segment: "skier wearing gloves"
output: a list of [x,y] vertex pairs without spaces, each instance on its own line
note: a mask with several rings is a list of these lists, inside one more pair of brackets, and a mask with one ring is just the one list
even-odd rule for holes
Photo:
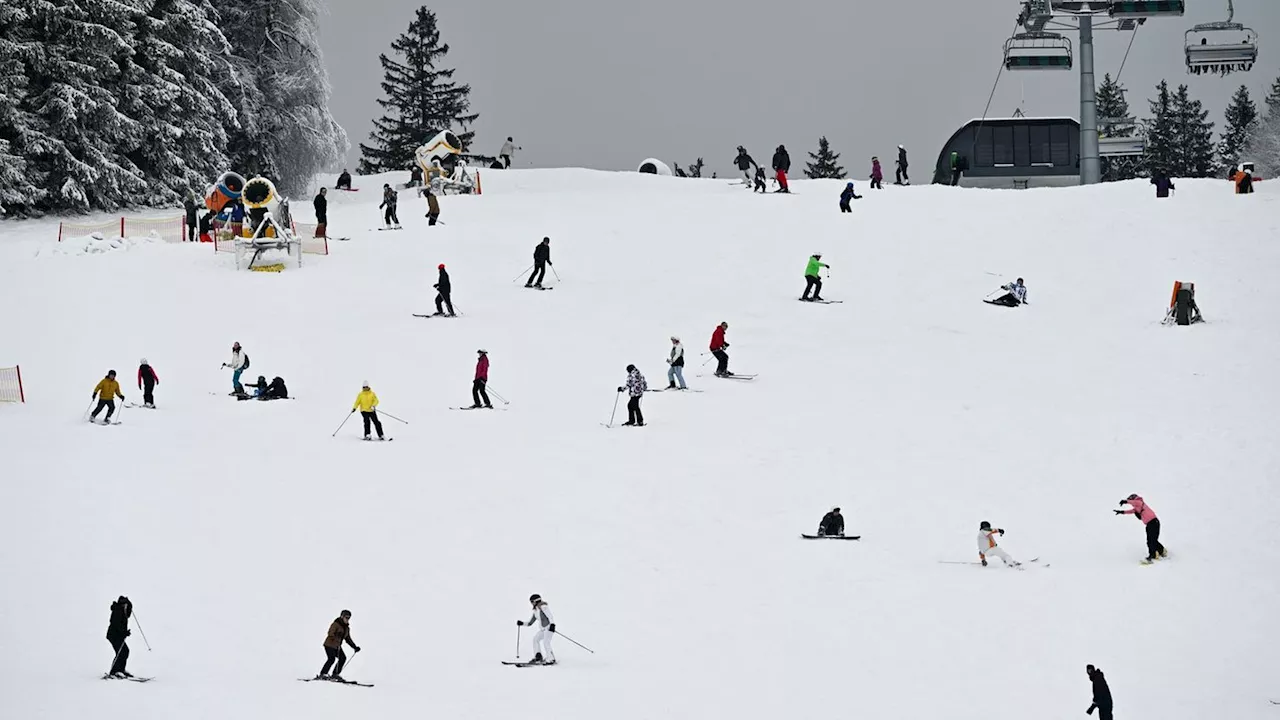
[[439,291],[435,300],[436,310],[434,315],[438,316],[447,315],[444,311],[444,307],[448,307],[448,317],[454,317],[455,315],[451,300],[451,281],[448,273],[447,273],[445,264],[442,263],[438,265],[438,282],[432,286]]
[[552,637],[556,631],[556,626],[554,618],[546,602],[542,600],[541,596],[535,593],[529,597],[533,612],[528,621],[517,620],[517,625],[534,627],[538,628],[533,638],[533,645],[535,653],[533,663],[555,664],[556,660],[551,645]]
[[977,538],[978,552],[982,566],[988,566],[987,555],[1000,558],[1006,566],[1017,567],[1021,565],[998,546],[995,537],[998,533],[1002,537],[1005,531],[999,528],[993,529],[989,521],[981,521],[980,526],[980,531]]
[[1144,523],[1145,527],[1148,555],[1142,564],[1150,564],[1158,558],[1167,557],[1167,550],[1159,541],[1159,537],[1161,528],[1160,521],[1153,509],[1138,494],[1131,494],[1126,499],[1119,501],[1120,505],[1130,505],[1128,510],[1114,510],[1115,515],[1132,514]]
[[744,184],[751,185],[751,177],[750,168],[755,166],[759,175],[762,170],[754,160],[747,152],[744,146],[740,145],[737,148],[737,155],[733,161],[735,166],[744,173]]
[[645,423],[640,407],[642,395],[647,391],[647,383],[643,376],[633,364],[629,364],[626,368],[628,375],[625,385],[617,387],[617,392],[628,392],[630,398],[627,406],[629,418],[627,422],[623,423],[623,426],[630,426],[643,427]]
[[[357,653],[362,649],[351,639],[349,623],[352,615],[351,611],[343,609],[337,619],[331,623],[323,645],[326,653],[327,659],[316,679],[343,681],[341,673],[347,659],[341,647],[344,642],[353,648],[353,652]],[[336,661],[333,674],[329,675],[330,669]]]
[[145,357],[140,360],[137,377],[138,381],[138,386],[143,392],[144,407],[153,409],[155,408],[153,392],[154,388],[159,382],[158,376]]
[[908,164],[907,153],[903,144],[898,145],[898,155],[895,176],[895,185],[910,185],[910,181],[908,175]]
[[488,377],[489,361],[486,350],[479,348],[472,389],[473,395],[473,402],[472,409],[484,408],[492,409],[492,405],[486,391]]
[[245,395],[244,389],[240,381],[241,376],[243,371],[249,367],[250,363],[249,357],[242,350],[240,343],[234,342],[232,348],[232,355],[230,363],[223,363],[222,367],[233,369],[233,395]]
[[817,534],[819,536],[844,536],[844,520],[839,507],[833,507],[831,511],[824,515],[820,522]]
[[1099,712],[1099,720],[1112,720],[1113,703],[1108,684],[1102,671],[1090,664],[1086,666],[1087,675],[1092,683],[1092,704],[1085,713],[1091,715],[1096,708]]
[[[800,300],[805,301],[821,301],[820,293],[822,286],[822,281],[820,275],[820,268],[831,268],[828,264],[820,262],[822,255],[821,253],[813,253],[809,259],[805,271],[806,288],[804,291]],[[811,298],[810,294],[811,290],[813,293]]]
[[683,368],[685,363],[684,356],[684,350],[679,338],[675,336],[671,337],[672,346],[668,360],[669,369],[667,374],[669,382],[668,389],[677,389],[677,379],[679,382],[678,389],[683,390],[687,389],[687,385],[683,377]]
[[728,369],[728,363],[729,357],[725,351],[729,347],[729,343],[725,339],[725,334],[729,326],[727,322],[721,322],[713,332],[709,348],[718,362],[715,374],[718,377],[726,377],[734,375]]
[[115,653],[114,659],[108,675],[118,677],[134,677],[126,671],[126,667],[130,652],[125,639],[132,633],[127,627],[132,614],[131,601],[125,596],[120,596],[110,607],[111,613],[106,638],[110,643]]
[[857,196],[855,189],[855,184],[850,180],[840,195],[839,206],[841,213],[851,213],[850,201],[854,199],[862,199],[862,196]]
[[398,192],[388,184],[384,184],[382,202],[378,207],[381,209],[385,208],[384,219],[385,229],[400,228],[400,222],[397,214]]
[[776,174],[776,179],[779,185],[779,189],[774,193],[789,193],[789,186],[787,176],[791,165],[791,161],[788,152],[783,145],[779,145],[772,159],[772,167]]
[[371,440],[370,429],[371,423],[376,430],[380,441],[384,439],[383,429],[380,420],[377,415],[376,408],[379,403],[377,396],[370,388],[369,383],[365,381],[362,386],[362,390],[357,396],[353,405],[353,412],[359,410],[362,416],[364,429],[363,440]]
[[116,370],[109,370],[107,374],[94,388],[92,397],[98,399],[98,404],[91,414],[89,420],[95,423],[98,413],[105,409],[107,410],[103,424],[107,424],[115,411],[114,399],[118,396],[122,401],[126,398],[120,391],[120,386],[116,379]]
[[534,268],[525,285],[526,288],[533,287],[541,288],[547,265],[551,265],[550,242],[549,237],[546,237],[536,246],[533,254],[534,264]]

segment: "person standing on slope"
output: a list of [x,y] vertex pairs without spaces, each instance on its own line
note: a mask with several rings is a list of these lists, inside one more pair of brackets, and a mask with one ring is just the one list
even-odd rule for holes
[[1153,509],[1137,494],[1131,494],[1125,499],[1120,501],[1120,505],[1130,505],[1128,510],[1114,510],[1115,515],[1134,514],[1145,526],[1145,530],[1148,555],[1143,564],[1150,564],[1159,557],[1167,557],[1167,549],[1160,543],[1159,538],[1161,528],[1160,521]]
[[870,178],[870,184],[873,189],[883,189],[882,185],[883,173],[880,162],[877,157],[872,156],[872,168]]
[[645,425],[644,419],[640,406],[642,396],[647,390],[647,383],[643,376],[633,364],[629,364],[626,368],[628,375],[625,385],[617,388],[618,393],[627,391],[630,398],[627,406],[629,418],[623,425],[640,427]]
[[473,397],[473,404],[470,408],[477,409],[483,407],[487,409],[492,409],[492,405],[486,391],[488,377],[489,361],[486,350],[479,348],[472,389]]
[[231,361],[222,365],[225,368],[231,368],[233,371],[233,394],[238,395],[245,395],[244,389],[240,381],[243,371],[249,367],[250,363],[247,353],[243,352],[240,343],[234,342],[232,348],[232,354]]
[[362,416],[364,431],[363,440],[371,440],[370,429],[371,423],[376,430],[380,441],[384,439],[383,429],[376,411],[379,401],[375,393],[371,390],[369,383],[365,381],[353,404],[353,412],[359,410]]
[[379,210],[385,208],[384,217],[385,228],[400,227],[400,222],[397,214],[398,192],[388,184],[384,184],[382,202],[379,206]]
[[1171,178],[1162,172],[1158,172],[1150,179],[1150,183],[1156,187],[1156,198],[1168,198],[1170,195],[1170,191],[1177,190]]
[[[830,266],[819,261],[822,257],[821,253],[815,253],[809,258],[805,272],[806,287],[800,300],[805,301],[821,301],[820,293],[822,288],[822,281],[820,275],[820,268],[829,268]],[[811,290],[814,294],[810,297]]]
[[[353,648],[354,653],[358,653],[361,648],[352,641],[349,624],[352,612],[344,609],[336,619],[330,625],[324,644],[327,658],[317,679],[322,679],[342,681],[341,673],[347,659],[341,647],[344,642]],[[336,659],[336,665],[333,669],[333,675],[328,674]]]
[[534,267],[525,287],[536,287],[541,289],[546,270],[546,265],[552,265],[550,251],[550,241],[549,237],[545,237],[535,248],[533,255],[534,263]]
[[114,658],[108,675],[119,677],[133,677],[126,669],[130,652],[125,639],[132,633],[128,626],[132,613],[131,601],[125,596],[121,596],[109,606],[111,612],[106,637],[115,652]]
[[820,522],[817,534],[819,536],[844,536],[844,520],[839,507],[833,507],[831,511],[824,515]]
[[315,237],[326,237],[327,229],[327,188],[321,187],[313,200],[313,206],[317,224],[315,232]]
[[440,263],[438,267],[439,274],[437,283],[432,286],[439,291],[435,300],[436,310],[434,314],[438,316],[445,315],[444,306],[448,307],[448,317],[454,317],[455,313],[451,301],[451,282],[444,263]]
[[849,181],[840,196],[839,205],[841,213],[851,213],[850,200],[862,198],[856,194],[854,182]]
[[670,366],[667,374],[669,382],[668,389],[676,389],[677,385],[676,381],[679,381],[678,389],[683,390],[687,389],[686,383],[683,377],[683,368],[685,364],[684,355],[684,349],[679,338],[673,335],[670,339],[672,343],[672,347],[667,362]]
[[1086,666],[1087,675],[1092,685],[1092,704],[1085,713],[1091,715],[1096,708],[1099,712],[1099,720],[1113,720],[1113,703],[1108,684],[1102,671],[1090,664]]
[[725,339],[725,334],[729,326],[727,322],[721,322],[713,332],[709,346],[709,348],[718,362],[715,374],[718,377],[725,377],[734,375],[728,369],[728,365],[729,357],[725,351],[729,347],[729,343]]
[[747,152],[744,146],[740,145],[737,148],[737,155],[733,162],[736,167],[744,173],[744,184],[750,185],[752,176],[749,169],[754,166],[758,173],[761,169],[751,156]]
[[187,242],[195,242],[198,228],[197,206],[195,196],[193,192],[189,190],[186,194],[184,200],[186,238]]
[[437,224],[441,212],[439,203],[435,194],[429,186],[423,188],[427,201],[429,211],[427,215],[429,227]]
[[772,159],[772,166],[776,174],[776,178],[780,187],[774,192],[785,193],[789,193],[789,188],[787,177],[791,164],[788,152],[783,145],[779,145]]
[[143,392],[144,407],[155,409],[153,390],[159,382],[158,376],[148,362],[146,358],[141,358],[137,374],[138,386]]
[[114,400],[117,396],[122,400],[126,399],[120,391],[120,386],[116,379],[116,370],[109,370],[106,376],[95,386],[92,397],[98,399],[98,404],[91,414],[89,420],[95,423],[97,415],[105,408],[107,410],[103,424],[107,424],[115,411],[115,404]]
[[908,166],[907,154],[904,145],[898,145],[898,153],[897,164],[895,174],[895,185],[909,185]]
[[980,526],[980,531],[977,538],[979,555],[982,566],[988,566],[987,557],[988,555],[1000,558],[1006,566],[1017,567],[1021,565],[998,546],[995,538],[996,534],[1003,536],[1005,531],[999,528],[993,529],[989,521],[981,521]]
[[538,628],[532,640],[535,653],[532,663],[555,664],[556,660],[551,645],[552,637],[556,631],[555,620],[547,604],[542,600],[541,596],[535,593],[529,598],[533,611],[529,621],[517,620],[517,626],[528,626]]
[[754,181],[753,194],[758,191],[766,194],[767,190],[766,180],[767,180],[765,171],[763,167],[756,166]]
[[521,150],[522,148],[514,145],[513,137],[510,135],[500,149],[499,157],[503,161],[504,169],[510,169],[513,155],[515,150]]

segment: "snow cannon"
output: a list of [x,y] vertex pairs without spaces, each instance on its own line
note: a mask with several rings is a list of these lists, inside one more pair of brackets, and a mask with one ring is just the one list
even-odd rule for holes
[[653,158],[649,158],[642,162],[637,170],[641,174],[653,174],[663,176],[672,176],[673,174],[671,169],[668,165],[661,161]]
[[415,159],[426,175],[432,172],[433,161],[437,161],[447,171],[451,173],[454,160],[462,151],[462,144],[459,138],[453,133],[446,130],[441,132],[421,146],[415,152]]
[[269,179],[260,176],[251,179],[243,185],[242,199],[246,207],[253,209],[264,208],[274,200],[277,194],[274,185]]
[[237,173],[228,171],[220,176],[214,186],[210,188],[205,199],[206,207],[214,214],[220,213],[227,204],[240,198],[246,184],[244,178]]

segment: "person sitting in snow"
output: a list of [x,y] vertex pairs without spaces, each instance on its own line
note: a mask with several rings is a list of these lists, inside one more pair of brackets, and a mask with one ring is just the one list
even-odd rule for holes
[[861,196],[856,195],[854,182],[850,181],[847,184],[840,197],[839,207],[842,213],[847,213],[851,212],[850,203],[851,199],[861,199]]
[[351,190],[352,179],[350,173],[345,168],[339,176],[336,183],[335,189],[344,190]]
[[247,387],[253,390],[252,395],[245,394],[241,399],[247,399],[250,397],[258,399],[264,399],[268,388],[268,383],[265,376],[259,376],[256,382]]
[[987,567],[987,555],[1000,558],[1006,566],[1016,567],[1021,565],[998,546],[995,538],[997,534],[1003,537],[1005,530],[998,528],[993,528],[988,521],[981,521],[980,526],[980,531],[977,539],[978,549],[981,565]]
[[1016,307],[1023,304],[1027,304],[1027,289],[1022,278],[1018,277],[1015,283],[1003,285],[1000,289],[1006,292],[996,299],[987,301],[988,303],[1012,307]]
[[259,399],[263,400],[288,399],[288,391],[283,378],[276,376]]
[[833,507],[831,511],[824,515],[820,522],[817,534],[819,536],[844,536],[844,520],[839,507]]

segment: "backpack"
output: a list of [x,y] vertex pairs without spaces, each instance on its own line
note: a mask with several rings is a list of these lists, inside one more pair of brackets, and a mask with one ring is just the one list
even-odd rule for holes
[[244,363],[241,369],[246,371],[250,366],[250,360],[248,355],[245,352],[243,356],[244,358]]

